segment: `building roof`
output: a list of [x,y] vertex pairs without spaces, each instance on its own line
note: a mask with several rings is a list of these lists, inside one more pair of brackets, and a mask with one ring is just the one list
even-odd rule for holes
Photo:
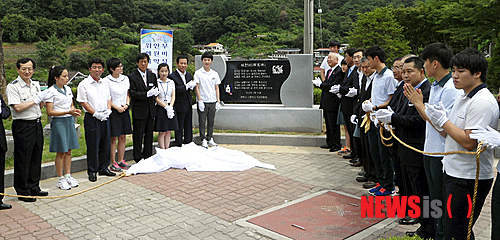
[[213,47],[219,45],[223,45],[219,43],[211,43],[207,45],[204,46],[207,47]]

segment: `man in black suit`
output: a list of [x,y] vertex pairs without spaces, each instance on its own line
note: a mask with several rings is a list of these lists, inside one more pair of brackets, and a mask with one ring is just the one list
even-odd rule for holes
[[180,129],[175,131],[175,145],[180,147],[184,144],[191,143],[193,138],[192,125],[192,95],[191,93],[196,84],[193,79],[193,77],[190,73],[186,71],[188,64],[188,57],[184,55],[179,55],[176,60],[177,70],[171,73],[168,77],[174,81],[176,87],[175,91],[176,97],[174,104],[174,109],[177,115],[177,119],[179,128]]
[[327,60],[328,64],[331,68],[327,72],[324,83],[319,79],[313,80],[313,84],[322,89],[320,104],[320,109],[324,109],[323,110],[326,126],[326,136],[327,134],[326,142],[327,144],[320,147],[325,148],[330,148],[330,152],[334,152],[340,150],[342,146],[340,140],[340,128],[337,122],[337,116],[339,108],[340,102],[339,96],[331,91],[332,87],[341,83],[343,76],[340,66],[337,65],[338,61],[338,54],[334,53],[330,53]]
[[[0,119],[0,193],[4,193],[4,182],[5,160],[5,154],[7,150],[7,145],[4,126],[2,121]],[[0,95],[1,108],[0,109],[0,118],[3,119],[7,119],[11,114],[10,108],[8,107],[3,99],[2,95]],[[8,204],[3,203],[3,195],[0,195],[0,210],[8,209],[12,208],[12,206]]]
[[[150,59],[149,55],[145,53],[139,53],[136,57],[136,62],[139,68],[128,75],[130,83],[130,87],[129,91],[132,105],[133,131],[133,157],[136,162],[149,157],[152,156],[153,148],[153,133],[154,119],[156,116],[155,99],[159,92],[157,88],[157,79],[155,75],[147,69]],[[144,148],[143,145],[143,139],[144,141]]]
[[[396,135],[404,142],[420,150],[423,150],[425,139],[425,121],[420,115],[415,107],[404,94],[399,95],[398,108],[394,113],[388,109],[382,109],[376,114],[379,121],[389,124],[395,127]],[[401,158],[403,183],[409,182],[411,186],[407,187],[408,195],[417,195],[421,200],[425,196],[429,196],[429,192],[425,170],[423,164],[423,155],[405,147],[398,147],[398,155],[406,157]],[[423,102],[428,102],[431,85],[425,77],[423,65],[424,61],[418,57],[411,57],[405,60],[403,67],[403,78],[405,84],[409,84],[416,89],[420,89],[423,96]],[[434,218],[423,218],[419,217],[421,226],[417,231],[412,233],[418,235],[422,238],[435,238],[435,229]]]
[[[364,175],[356,178],[356,181],[360,182],[364,182],[363,187],[367,189],[374,188],[378,180],[377,173],[374,162],[370,152],[370,148],[368,140],[368,132],[374,133],[378,129],[371,123],[367,123],[370,127],[368,131],[364,131],[368,126],[361,127],[362,122],[365,120],[362,118],[366,116],[365,110],[363,110],[360,103],[355,111],[358,115],[358,120],[360,127],[360,136],[361,142],[358,154],[363,165],[364,170]],[[359,95],[359,100],[361,104],[362,103],[368,100],[369,101],[371,97],[372,81],[375,76],[375,69],[370,68],[368,60],[365,56],[361,60],[361,67],[363,74],[362,84],[360,88]]]
[[338,88],[339,93],[342,95],[341,102],[341,111],[343,115],[344,120],[349,138],[351,150],[351,154],[342,157],[349,159],[353,159],[357,158],[357,151],[353,134],[355,125],[351,121],[351,117],[354,112],[354,105],[358,99],[356,97],[358,92],[359,86],[358,66],[355,65],[353,61],[353,56],[357,53],[362,56],[362,52],[352,48],[346,50],[346,54],[345,59],[348,65],[348,69],[345,74],[344,78],[342,82]]

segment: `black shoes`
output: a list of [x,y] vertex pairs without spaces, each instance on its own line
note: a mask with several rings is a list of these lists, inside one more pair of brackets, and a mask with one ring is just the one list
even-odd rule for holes
[[99,175],[112,176],[116,176],[116,173],[111,172],[107,167],[106,169],[99,172]]
[[[412,218],[408,216],[404,217],[406,218],[402,218],[398,220],[398,223],[402,225],[413,225],[418,223],[419,222],[418,219]],[[414,233],[415,235],[415,232]]]
[[344,155],[343,158],[346,159],[354,159],[356,156],[356,154],[353,154],[352,152],[348,155]]
[[363,188],[368,189],[374,188],[376,185],[377,184],[371,181],[369,181],[363,184]]
[[0,210],[12,209],[11,208],[13,207],[9,204],[1,203],[0,201]]
[[361,177],[356,177],[356,181],[359,182],[368,182],[368,178],[367,178],[363,176],[359,176]]
[[321,146],[320,147],[320,148],[325,149],[330,149],[331,147],[327,145],[323,145]]
[[40,192],[32,193],[32,196],[47,196],[50,194],[46,191],[38,191]]
[[364,176],[366,173],[363,168],[362,170],[358,172],[359,177],[360,176]]
[[19,200],[25,202],[34,202],[38,199],[34,198],[19,197],[18,197]]
[[357,162],[360,160],[358,158],[353,158],[355,159],[348,160],[350,161],[348,162],[352,164]]
[[89,181],[94,182],[98,181],[97,180],[97,173],[93,172],[91,173],[89,173]]
[[336,152],[342,149],[340,148],[342,147],[333,147],[331,148],[330,148],[329,152]]

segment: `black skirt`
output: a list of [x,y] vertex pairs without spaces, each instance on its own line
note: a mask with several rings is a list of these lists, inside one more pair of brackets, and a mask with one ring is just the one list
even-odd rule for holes
[[125,110],[123,113],[119,113],[116,109],[112,109],[112,112],[109,117],[110,135],[110,137],[118,137],[122,135],[131,134],[132,134],[131,120],[130,118],[129,109]]
[[159,132],[174,131],[179,129],[176,115],[171,119],[169,119],[167,115],[167,111],[162,107],[158,105],[156,107],[157,112],[157,116],[155,119],[154,127],[154,131]]

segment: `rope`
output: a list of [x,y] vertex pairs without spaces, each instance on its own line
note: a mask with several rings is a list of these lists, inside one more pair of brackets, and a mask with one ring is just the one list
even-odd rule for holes
[[[469,218],[468,231],[467,236],[467,240],[470,240],[471,235],[474,216],[474,211],[476,200],[477,191],[479,178],[480,165],[479,160],[480,154],[486,150],[486,148],[482,148],[484,141],[479,143],[475,152],[465,151],[453,151],[447,152],[429,153],[415,148],[405,143],[397,137],[394,133],[392,129],[390,130],[391,135],[400,143],[406,147],[417,152],[428,155],[440,155],[457,154],[461,154],[476,155],[476,173],[474,186],[474,190],[472,202],[472,207],[471,214]],[[384,123],[380,123],[381,138],[382,138],[383,128]]]
[[60,196],[31,196],[17,195],[0,193],[0,195],[2,195],[12,197],[34,198],[41,199],[51,199],[64,198],[73,196],[87,192],[105,185],[115,181],[125,176],[128,176],[123,171],[119,176],[111,180],[101,184],[95,186],[88,189],[86,189],[82,191],[66,195]]

